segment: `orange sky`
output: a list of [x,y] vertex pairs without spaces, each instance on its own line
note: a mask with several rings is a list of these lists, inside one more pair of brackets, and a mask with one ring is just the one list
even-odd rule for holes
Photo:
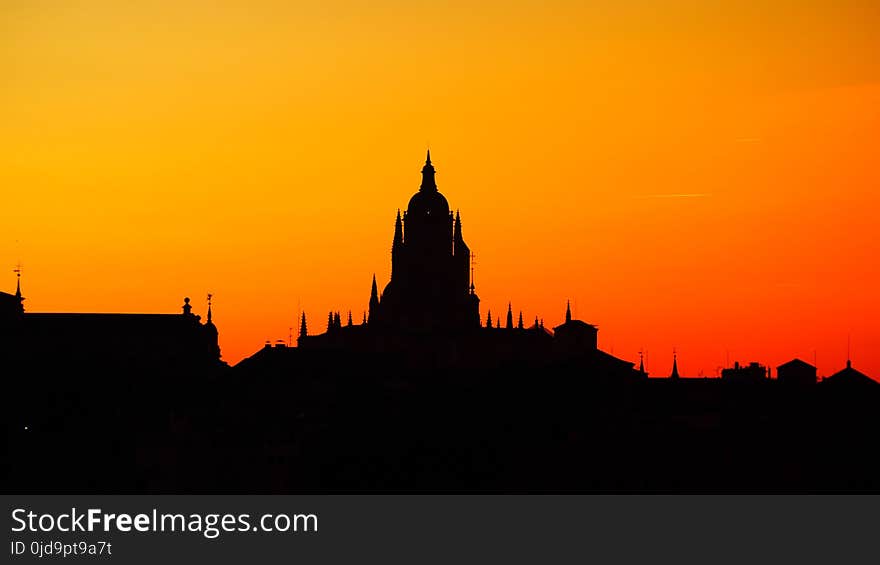
[[530,320],[539,314],[549,326],[560,322],[569,297],[576,316],[600,326],[599,347],[635,362],[645,347],[651,374],[668,374],[674,346],[684,375],[715,375],[727,359],[778,364],[798,355],[828,374],[843,366],[850,335],[854,367],[880,378],[879,209],[880,195],[880,4],[873,0],[759,2],[555,1],[537,0],[416,2],[372,0],[289,2],[276,1],[52,2],[13,0],[0,5],[0,263],[7,263],[4,290],[13,291],[15,262],[21,261],[29,311],[177,312],[186,294],[204,314],[204,295],[213,292],[224,360],[234,363],[258,349],[266,339],[286,339],[300,307],[306,310],[312,329],[323,330],[328,309],[364,311],[374,271],[382,285],[388,280],[394,215],[417,188],[425,147],[431,145],[439,188],[462,214],[465,238],[477,257],[476,285],[483,307],[503,316],[508,300]]

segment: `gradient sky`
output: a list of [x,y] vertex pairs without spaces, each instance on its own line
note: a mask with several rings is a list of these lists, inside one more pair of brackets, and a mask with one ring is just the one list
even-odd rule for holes
[[728,361],[778,364],[799,355],[827,375],[843,366],[850,340],[854,367],[880,378],[880,226],[880,4],[876,0],[711,2],[505,0],[501,1],[186,1],[150,2],[5,0],[0,6],[0,234],[0,288],[12,292],[19,260],[28,311],[177,312],[187,294],[204,315],[206,292],[213,292],[223,357],[232,364],[260,348],[265,340],[286,339],[300,309],[305,309],[312,329],[323,331],[330,308],[360,316],[367,305],[371,275],[388,282],[394,215],[417,189],[425,147],[431,147],[439,188],[462,214],[465,238],[476,255],[476,283],[483,307],[503,317],[508,301],[530,321],[538,314],[548,326],[561,322],[567,297],[576,316],[599,326],[599,347],[634,362],[645,348],[650,374],[668,374],[675,347],[683,375],[714,375]]

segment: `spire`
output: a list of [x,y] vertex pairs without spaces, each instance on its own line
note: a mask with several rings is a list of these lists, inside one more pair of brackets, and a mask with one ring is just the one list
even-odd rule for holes
[[212,323],[212,294],[208,292],[207,297],[208,306],[207,315],[207,323],[210,324]]
[[641,373],[645,373],[644,361],[643,354],[643,353],[640,349],[639,353],[639,357],[640,361],[639,366],[639,372]]
[[567,304],[565,318],[565,322],[569,324],[572,320],[570,305],[570,301],[567,300]]
[[513,318],[511,304],[509,301],[507,316],[506,321],[506,329],[513,329]]
[[493,324],[491,316],[491,310],[488,310],[487,314],[486,325],[487,328],[492,328]]
[[335,330],[334,314],[331,310],[328,315],[328,319],[327,330],[329,332]]
[[517,327],[519,329],[524,329],[524,325],[522,311],[520,311],[519,314],[518,322]]
[[398,208],[396,219],[395,222],[395,227],[393,243],[393,249],[398,248],[403,242],[403,236],[402,223],[400,211]]
[[14,270],[17,276],[17,280],[15,296],[17,299],[19,304],[18,307],[20,313],[24,313],[23,304],[24,299],[22,296],[20,283],[21,273],[21,266],[19,263]]
[[369,302],[369,311],[368,322],[375,321],[375,316],[378,309],[379,303],[378,292],[375,274],[373,274],[370,299]]
[[301,338],[307,336],[307,329],[306,316],[305,312],[302,312],[301,317],[300,329],[299,336]]
[[436,191],[437,188],[434,176],[435,176],[435,170],[431,162],[430,155],[430,150],[428,150],[426,162],[422,169],[422,182],[420,186],[420,191]]
[[671,372],[670,378],[674,379],[678,379],[680,378],[677,365],[677,354],[675,350],[673,350],[673,363],[672,374]]
[[347,326],[352,326],[353,324],[352,313],[350,309],[348,312]]
[[459,210],[456,210],[454,222],[454,241],[459,242],[463,240],[460,214]]

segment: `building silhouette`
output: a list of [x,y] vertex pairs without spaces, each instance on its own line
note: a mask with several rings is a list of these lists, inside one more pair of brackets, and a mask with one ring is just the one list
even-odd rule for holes
[[781,383],[788,385],[803,386],[816,384],[817,380],[817,371],[816,367],[798,358],[796,358],[777,367],[777,380]]
[[875,390],[880,384],[869,376],[853,368],[851,360],[847,359],[845,368],[823,379],[821,384],[838,388],[856,389],[865,388]]
[[193,314],[189,298],[185,298],[180,314],[65,313],[26,312],[19,277],[15,294],[0,293],[0,342],[7,360],[14,366],[25,367],[31,372],[83,369],[90,373],[150,374],[157,372],[183,372],[215,367],[221,364],[217,328],[213,321],[212,305],[208,302],[207,319],[203,324],[199,315]]
[[742,365],[737,361],[732,368],[726,368],[721,371],[721,378],[726,381],[738,383],[746,383],[753,384],[763,382],[769,378],[769,369],[756,362],[752,362],[747,365]]
[[428,151],[426,161],[421,171],[422,179],[419,189],[411,198],[402,218],[398,209],[392,245],[392,266],[390,280],[378,298],[372,293],[370,301],[370,324],[388,331],[427,333],[472,331],[480,327],[479,302],[471,277],[471,252],[463,238],[461,217],[457,211],[454,216],[446,199],[439,191],[435,179],[435,170]]
[[421,171],[421,183],[404,212],[397,211],[391,249],[391,277],[382,292],[374,274],[371,284],[366,323],[342,326],[337,316],[330,312],[326,333],[311,335],[301,330],[297,342],[300,349],[322,349],[346,352],[394,354],[394,362],[423,367],[453,366],[464,367],[489,367],[511,362],[546,363],[565,361],[580,363],[594,372],[628,378],[645,376],[634,369],[634,364],[598,350],[598,327],[572,318],[570,304],[566,305],[564,322],[549,331],[537,317],[534,326],[525,329],[520,311],[518,323],[514,324],[512,304],[508,304],[505,322],[487,311],[485,325],[481,325],[480,302],[474,284],[470,250],[464,239],[460,212],[452,212],[445,196],[438,190],[430,150]]

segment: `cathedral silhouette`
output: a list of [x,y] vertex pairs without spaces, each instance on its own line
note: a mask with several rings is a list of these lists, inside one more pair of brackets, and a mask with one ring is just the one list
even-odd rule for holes
[[369,353],[395,354],[399,360],[420,366],[491,367],[513,362],[537,363],[576,359],[590,366],[593,371],[625,378],[645,377],[644,371],[635,370],[633,363],[616,358],[597,349],[597,327],[572,318],[570,305],[566,305],[565,322],[549,332],[538,318],[529,329],[524,326],[521,311],[515,325],[512,308],[509,304],[505,324],[494,322],[488,312],[485,326],[481,325],[480,301],[475,289],[470,250],[464,239],[460,212],[453,213],[445,196],[438,190],[435,169],[428,150],[418,191],[412,196],[403,215],[398,209],[391,248],[391,277],[381,294],[374,275],[369,300],[368,313],[361,324],[353,324],[350,312],[347,325],[342,325],[340,312],[329,312],[326,333],[310,336],[304,313],[300,321],[299,348]]
[[458,212],[453,216],[446,199],[438,190],[435,180],[435,172],[428,150],[426,162],[422,170],[422,181],[418,192],[412,196],[402,218],[398,209],[392,246],[392,263],[391,278],[379,299],[373,290],[370,299],[369,322],[375,326],[395,331],[432,332],[467,332],[480,326],[479,303],[471,275],[471,253],[463,238],[461,218]]

